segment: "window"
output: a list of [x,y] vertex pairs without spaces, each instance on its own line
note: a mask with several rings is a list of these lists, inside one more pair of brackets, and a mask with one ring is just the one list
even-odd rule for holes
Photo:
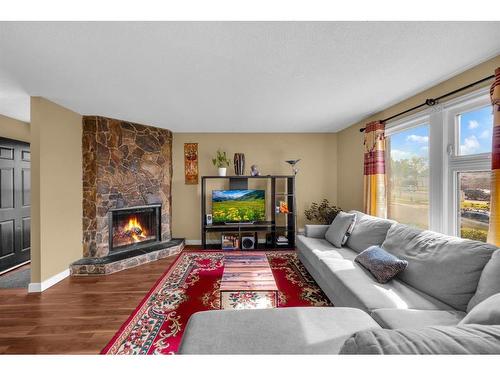
[[459,104],[452,108],[448,112],[449,123],[448,128],[448,138],[449,148],[457,151],[448,153],[448,200],[451,212],[454,216],[448,223],[449,233],[466,238],[483,241],[487,239],[490,209],[491,154],[493,122],[492,111],[488,98],[480,97]]
[[390,158],[389,174],[388,217],[398,221],[418,228],[427,229],[429,225],[429,124],[425,124],[396,132],[388,137],[389,152]]
[[491,158],[493,119],[488,89],[484,88],[430,108],[419,113],[386,124],[387,147],[388,209],[388,217],[411,226],[482,241],[487,239],[490,211]]
[[457,149],[459,155],[472,155],[491,152],[492,142],[492,129],[493,123],[492,119],[491,106],[488,106],[458,114],[456,119],[457,125],[457,129],[459,136],[459,146]]
[[473,172],[458,172],[459,202],[459,219],[460,233],[461,237],[486,242],[488,230],[490,209],[490,183],[491,173],[488,171],[477,171]]

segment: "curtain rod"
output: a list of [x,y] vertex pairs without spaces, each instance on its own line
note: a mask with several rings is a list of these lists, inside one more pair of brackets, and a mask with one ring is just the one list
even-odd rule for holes
[[[424,103],[421,104],[401,112],[380,121],[383,123],[407,113],[415,110],[425,106],[433,106],[437,104],[439,100],[455,94],[459,92],[491,79],[495,77],[495,75],[491,75],[480,80],[472,83],[450,92],[433,99],[426,99]],[[362,128],[358,130],[363,133],[366,128]]]

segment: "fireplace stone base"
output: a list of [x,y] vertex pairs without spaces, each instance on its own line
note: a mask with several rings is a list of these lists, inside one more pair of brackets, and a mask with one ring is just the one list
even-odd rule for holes
[[143,249],[137,249],[128,251],[112,253],[106,256],[98,258],[94,258],[86,257],[74,262],[70,266],[70,272],[71,276],[81,276],[104,275],[113,273],[154,261],[173,255],[180,253],[185,245],[184,239],[171,239],[171,240],[159,243]]

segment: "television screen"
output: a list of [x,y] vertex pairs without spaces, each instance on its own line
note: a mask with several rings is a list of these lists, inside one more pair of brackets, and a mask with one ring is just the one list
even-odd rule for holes
[[238,222],[264,221],[266,217],[265,214],[265,190],[214,190],[212,193],[212,209],[213,223]]

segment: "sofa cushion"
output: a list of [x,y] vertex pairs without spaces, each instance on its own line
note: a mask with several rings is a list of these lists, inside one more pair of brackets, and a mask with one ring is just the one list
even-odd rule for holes
[[465,315],[465,313],[460,311],[432,310],[402,309],[389,309],[388,308],[375,310],[370,314],[374,320],[384,328],[392,329],[411,328],[416,328],[430,326],[453,326],[458,324]]
[[369,312],[376,309],[385,308],[398,308],[405,309],[410,308],[428,310],[454,310],[452,307],[422,292],[395,278],[385,284],[378,283],[371,275],[371,274],[360,265],[352,260],[336,257],[320,257],[320,263],[321,267],[319,273],[322,279],[321,284],[325,284],[332,285],[332,293],[327,294],[335,306],[354,307]]
[[384,242],[387,233],[389,229],[395,222],[391,220],[383,219],[365,214],[358,211],[349,211],[356,214],[356,223],[345,245],[358,253],[372,246],[379,246]]
[[349,231],[352,231],[353,225],[355,223],[356,215],[352,213],[339,212],[329,227],[325,234],[325,239],[338,248],[345,244],[350,233]]
[[331,243],[324,239],[306,237],[298,234],[297,239],[297,249],[298,253],[308,260],[310,264],[319,270],[321,265],[320,260],[324,258],[329,258],[348,259],[353,260],[357,254],[349,248],[335,248]]
[[460,311],[466,311],[469,301],[476,291],[481,273],[496,247],[485,243],[445,235],[430,231],[424,231],[412,228],[402,224],[394,224],[387,233],[387,237],[382,246],[385,250],[399,258],[407,260],[409,264],[405,271],[401,272],[397,277],[410,285],[438,299]]
[[319,238],[324,239],[326,231],[328,230],[330,226],[329,225],[317,224],[306,224],[304,229],[304,234],[306,237],[315,238]]
[[228,310],[208,311],[194,314],[190,317],[179,348],[179,354],[337,354],[347,337],[360,330],[381,328],[368,314],[356,309],[324,307],[303,307],[301,308],[288,308],[249,310]]
[[386,329],[370,330],[358,332],[348,339],[340,350],[340,354],[500,354],[500,326],[463,325],[463,326],[441,326],[410,329],[390,330]]
[[473,324],[496,325],[500,325],[500,292],[488,298],[475,306],[465,317],[459,324]]
[[489,297],[495,294],[500,293],[500,249],[497,249],[493,254],[491,258],[486,265],[483,270],[479,281],[477,289],[474,295],[469,302],[467,309],[468,312],[475,306]]
[[382,283],[386,283],[407,267],[407,261],[399,259],[396,257],[377,246],[372,246],[362,252],[354,259],[365,268],[373,275],[378,282]]

